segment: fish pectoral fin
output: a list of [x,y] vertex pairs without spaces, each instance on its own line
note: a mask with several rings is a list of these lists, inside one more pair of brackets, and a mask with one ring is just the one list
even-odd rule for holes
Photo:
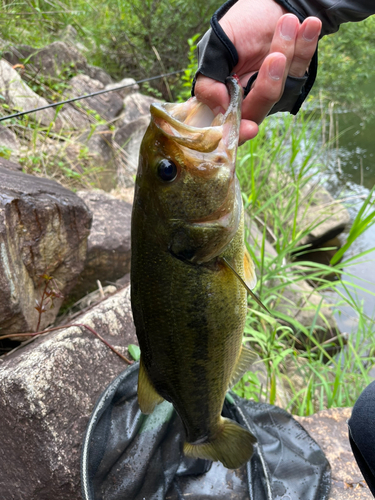
[[220,417],[221,419],[219,430],[214,437],[202,443],[197,444],[193,444],[185,442],[184,447],[184,453],[188,456],[194,458],[198,458],[215,461],[220,461],[223,465],[229,469],[237,469],[248,461],[252,457],[254,445],[257,441],[255,436],[235,422],[226,418]]
[[227,257],[221,257],[222,260],[227,267],[227,268],[231,270],[232,272],[237,278],[245,288],[258,305],[264,309],[269,315],[273,315],[270,312],[267,308],[255,294],[248,285],[243,278],[239,275],[234,266]]
[[138,382],[138,402],[142,413],[147,414],[151,414],[153,411],[156,405],[160,404],[164,399],[157,393],[144,367],[141,355]]
[[244,258],[244,280],[247,285],[251,290],[254,289],[257,283],[257,279],[255,271],[255,267],[252,259],[247,249],[245,247]]
[[250,371],[252,366],[255,362],[259,361],[259,357],[255,352],[248,348],[244,346],[241,347],[240,355],[233,370],[229,384],[229,388],[233,387],[243,376],[246,372]]

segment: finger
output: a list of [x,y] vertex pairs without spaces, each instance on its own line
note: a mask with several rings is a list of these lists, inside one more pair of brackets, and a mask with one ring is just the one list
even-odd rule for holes
[[224,84],[202,75],[199,75],[197,79],[196,84],[194,89],[194,93],[197,99],[207,105],[213,111],[215,115],[220,112],[225,113],[225,110],[228,108],[230,99],[227,88]]
[[285,55],[280,53],[272,53],[267,56],[262,65],[259,71],[258,76],[252,89],[244,101],[242,111],[242,118],[253,121],[259,124],[265,118],[272,107],[280,98],[283,91],[287,59]]
[[300,24],[298,18],[292,14],[286,14],[280,18],[277,24],[270,49],[270,53],[277,52],[284,54],[287,60],[286,63],[286,72],[285,77],[287,75],[294,56],[296,39],[299,32]]
[[297,77],[303,77],[315,52],[322,25],[321,21],[317,18],[312,17],[305,19],[300,28],[298,33],[295,45],[294,56],[289,69],[289,75]]
[[241,145],[247,141],[253,139],[257,134],[259,130],[259,129],[258,125],[254,122],[249,120],[243,120],[245,119],[241,120],[239,135],[239,145]]

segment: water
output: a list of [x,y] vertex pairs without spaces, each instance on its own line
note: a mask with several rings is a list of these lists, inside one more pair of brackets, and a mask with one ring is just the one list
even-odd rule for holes
[[[366,196],[375,183],[375,117],[364,121],[357,115],[351,112],[334,114],[333,119],[340,134],[333,150],[326,157],[329,175],[327,180],[326,187],[334,197]],[[346,267],[345,270],[354,275],[346,280],[375,294],[375,251],[360,259],[355,265]],[[345,259],[375,247],[375,225],[360,236],[345,255]],[[342,307],[337,316],[337,320],[341,331],[351,331],[355,328],[356,322],[349,307]],[[354,294],[363,304],[364,312],[371,318],[375,318],[375,296],[372,296],[364,290],[357,289]],[[348,208],[353,220],[364,199],[355,199],[347,203]],[[345,241],[345,234],[341,240]]]

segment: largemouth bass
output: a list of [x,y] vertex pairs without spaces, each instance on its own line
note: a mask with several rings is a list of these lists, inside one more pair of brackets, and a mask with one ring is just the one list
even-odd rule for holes
[[238,380],[254,360],[254,355],[242,345],[247,305],[246,283],[252,289],[256,283],[253,263],[244,246],[244,226],[241,193],[235,173],[235,164],[241,115],[242,89],[235,78],[229,78],[227,85],[231,99],[227,112],[214,117],[208,107],[193,98],[182,104],[156,104],[151,106],[151,121],[141,146],[132,217],[131,301],[136,330],[141,350],[138,396],[141,412],[148,414],[164,399],[170,401],[181,418],[186,431],[185,454],[194,457],[220,461],[228,468],[237,468],[251,458],[256,438],[238,424],[220,416],[227,389]]

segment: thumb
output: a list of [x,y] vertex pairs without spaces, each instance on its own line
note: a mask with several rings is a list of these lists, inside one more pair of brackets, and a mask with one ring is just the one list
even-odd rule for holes
[[228,108],[230,100],[227,88],[224,84],[202,75],[199,75],[197,79],[194,91],[196,97],[198,101],[202,102],[208,106],[213,112],[216,115],[221,112],[224,113],[227,108]]

